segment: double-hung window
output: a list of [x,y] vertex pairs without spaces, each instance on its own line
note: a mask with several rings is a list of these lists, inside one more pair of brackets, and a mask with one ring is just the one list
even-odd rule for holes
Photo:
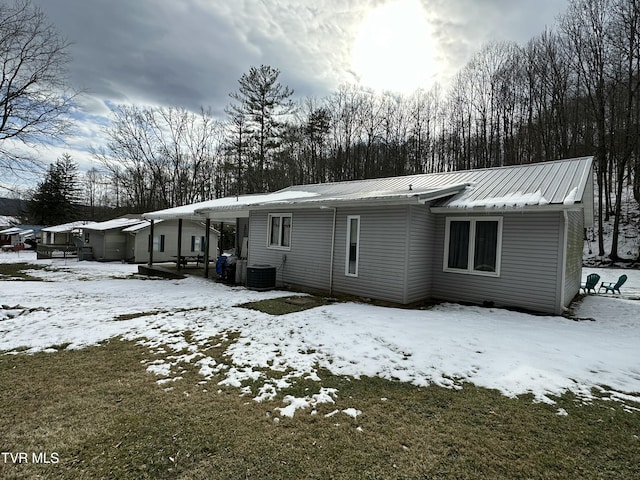
[[444,271],[491,276],[500,276],[501,245],[502,239],[502,217],[462,218],[448,217],[446,221]]
[[288,213],[289,214],[268,214],[268,220],[267,247],[277,249],[290,250],[291,244],[292,214]]

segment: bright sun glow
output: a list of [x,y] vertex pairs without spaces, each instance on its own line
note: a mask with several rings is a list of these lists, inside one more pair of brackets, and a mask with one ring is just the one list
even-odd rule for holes
[[369,12],[359,27],[353,50],[352,67],[363,85],[379,90],[388,90],[403,93],[409,93],[418,88],[428,88],[433,82],[437,71],[435,45],[426,13],[419,0],[394,0]]

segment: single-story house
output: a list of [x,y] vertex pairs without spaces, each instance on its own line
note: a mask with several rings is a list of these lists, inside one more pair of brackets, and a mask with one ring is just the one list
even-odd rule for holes
[[97,222],[85,221],[76,221],[54,226],[45,227],[41,231],[41,243],[44,245],[54,246],[61,245],[74,245],[74,236],[82,234],[83,228],[88,227],[96,223]]
[[[153,249],[153,262],[168,262],[177,260],[178,244],[178,220],[160,220],[154,222]],[[126,235],[126,260],[139,263],[149,261],[150,237],[151,225],[149,219],[127,227],[122,230]],[[196,221],[188,220],[183,222],[181,234],[180,256],[186,258],[204,258],[205,242],[205,226],[204,221]],[[210,229],[210,240],[214,245],[218,243],[219,234],[216,230]],[[215,249],[210,252],[217,252]]]
[[78,244],[82,244],[83,227],[84,228],[92,225],[97,222],[85,221],[75,221],[64,224],[46,227],[41,230],[41,240],[37,246],[37,258],[52,258],[53,254],[62,253],[65,257],[69,254],[77,254]]
[[473,170],[321,184],[292,186],[274,193],[223,198],[145,214],[145,218],[156,220],[183,218],[236,223],[238,248],[246,236],[247,251],[241,253],[247,260],[248,268],[270,265],[277,270],[276,284],[313,291],[348,294],[403,304],[432,299],[519,308],[555,314],[561,313],[580,290],[584,228],[593,225],[593,187],[592,156],[532,164]]
[[106,221],[94,223],[83,228],[83,238],[84,246],[91,249],[93,259],[101,261],[127,260],[127,233],[122,230],[126,228],[146,222],[141,216],[129,215]]
[[11,245],[24,244],[27,240],[36,242],[35,241],[39,238],[41,230],[44,227],[40,225],[17,225],[0,231],[0,235],[2,235],[6,242],[6,245]]
[[10,244],[11,239],[10,234],[2,233],[6,230],[11,228],[15,225],[19,223],[19,219],[15,217],[4,215],[0,215],[0,246]]

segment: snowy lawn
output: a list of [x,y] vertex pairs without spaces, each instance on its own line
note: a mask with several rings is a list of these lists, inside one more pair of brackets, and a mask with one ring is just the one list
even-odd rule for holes
[[[135,265],[35,260],[30,253],[0,255],[0,270],[18,279],[0,281],[0,452],[0,478],[117,478],[121,479],[254,478],[336,478],[550,478],[640,478],[640,376],[638,356],[638,274],[632,271],[623,297],[587,296],[574,310],[579,320],[448,304],[428,310],[393,309],[353,303],[332,304],[276,317],[234,305],[286,296],[288,292],[257,293],[193,277],[177,281],[137,277]],[[600,274],[606,282],[615,280],[620,272],[607,269]],[[32,262],[24,267],[2,262]]]
[[[351,303],[338,303],[279,317],[234,306],[242,303],[291,294],[283,291],[255,292],[194,277],[176,281],[136,277],[137,266],[128,264],[45,260],[36,261],[32,252],[2,253],[0,263],[28,262],[47,267],[26,272],[44,282],[17,281],[0,281],[0,351],[16,354],[79,349],[118,336],[142,343],[158,356],[144,364],[164,388],[170,389],[188,366],[198,368],[203,386],[215,375],[224,377],[220,384],[240,388],[242,394],[259,402],[268,401],[300,379],[316,380],[323,386],[305,396],[285,396],[277,410],[280,416],[290,416],[303,407],[310,413],[322,402],[332,402],[341,392],[323,383],[317,372],[324,369],[336,375],[380,377],[425,386],[434,384],[457,390],[466,383],[498,390],[509,397],[530,393],[539,402],[554,403],[554,397],[570,391],[587,403],[596,394],[621,402],[627,411],[640,412],[640,271],[624,271],[629,277],[620,299],[612,295],[588,295],[575,307],[575,316],[587,320],[575,321],[563,317],[539,316],[492,308],[443,304],[428,310],[406,310]],[[616,281],[622,270],[584,269],[584,276],[596,270],[604,281]],[[216,360],[206,352],[216,346],[211,339],[224,342],[224,361]],[[341,414],[355,416],[355,409]]]

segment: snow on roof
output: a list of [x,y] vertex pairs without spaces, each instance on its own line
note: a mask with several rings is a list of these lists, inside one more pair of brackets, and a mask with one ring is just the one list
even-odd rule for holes
[[19,232],[23,231],[23,229],[19,227],[11,227],[0,231],[0,234],[10,235],[19,233]]
[[483,207],[487,208],[556,205],[568,205],[566,200],[573,191],[571,204],[579,202],[583,203],[588,202],[589,188],[588,182],[592,168],[592,157],[577,158],[523,165],[457,172],[452,172],[446,175],[456,178],[464,179],[473,184],[473,187],[441,203],[441,206],[452,208],[464,208]]
[[[474,200],[469,199],[468,196],[463,195],[459,198],[448,203],[448,207],[459,208],[472,208],[477,207],[494,208],[517,207],[523,207],[529,205],[547,205],[550,203],[542,194],[540,190],[534,193],[527,193],[517,192],[508,194],[502,197],[498,197],[482,198]],[[467,193],[471,191],[470,189]]]
[[127,227],[145,222],[145,220],[140,218],[133,218],[122,217],[118,218],[85,226],[86,229],[96,231],[104,231],[114,229],[122,229]]
[[0,215],[0,224],[1,226],[5,226],[14,225],[19,223],[19,219],[15,217],[11,216],[4,215]]
[[21,235],[25,233],[32,233],[41,231],[42,227],[33,225],[19,225],[21,226],[16,226],[5,229],[0,231],[0,234],[10,235],[19,234]]
[[[143,220],[141,222],[125,228],[121,231],[130,233],[139,231],[150,226],[150,220]],[[158,220],[156,221],[155,222],[155,226],[156,225],[162,222],[162,220]]]
[[335,206],[347,202],[406,202],[421,203],[441,199],[435,206],[449,208],[501,208],[550,205],[570,205],[581,201],[591,213],[589,181],[592,167],[592,157],[577,158],[531,164],[442,173],[420,174],[397,177],[293,186],[273,193],[223,198],[145,214],[144,218],[201,218],[235,212],[237,216],[248,216],[248,211],[265,207],[314,205],[319,206]]
[[144,217],[150,219],[191,218],[205,218],[204,212],[217,209],[232,210],[245,208],[266,203],[290,201],[294,199],[306,198],[315,195],[313,192],[297,191],[282,191],[265,194],[244,195],[238,196],[226,197],[158,211],[145,213]]
[[98,222],[88,221],[74,221],[76,222],[71,222],[59,225],[47,227],[41,230],[45,232],[60,233],[67,233],[71,232],[75,229],[83,227],[87,227],[95,224]]

